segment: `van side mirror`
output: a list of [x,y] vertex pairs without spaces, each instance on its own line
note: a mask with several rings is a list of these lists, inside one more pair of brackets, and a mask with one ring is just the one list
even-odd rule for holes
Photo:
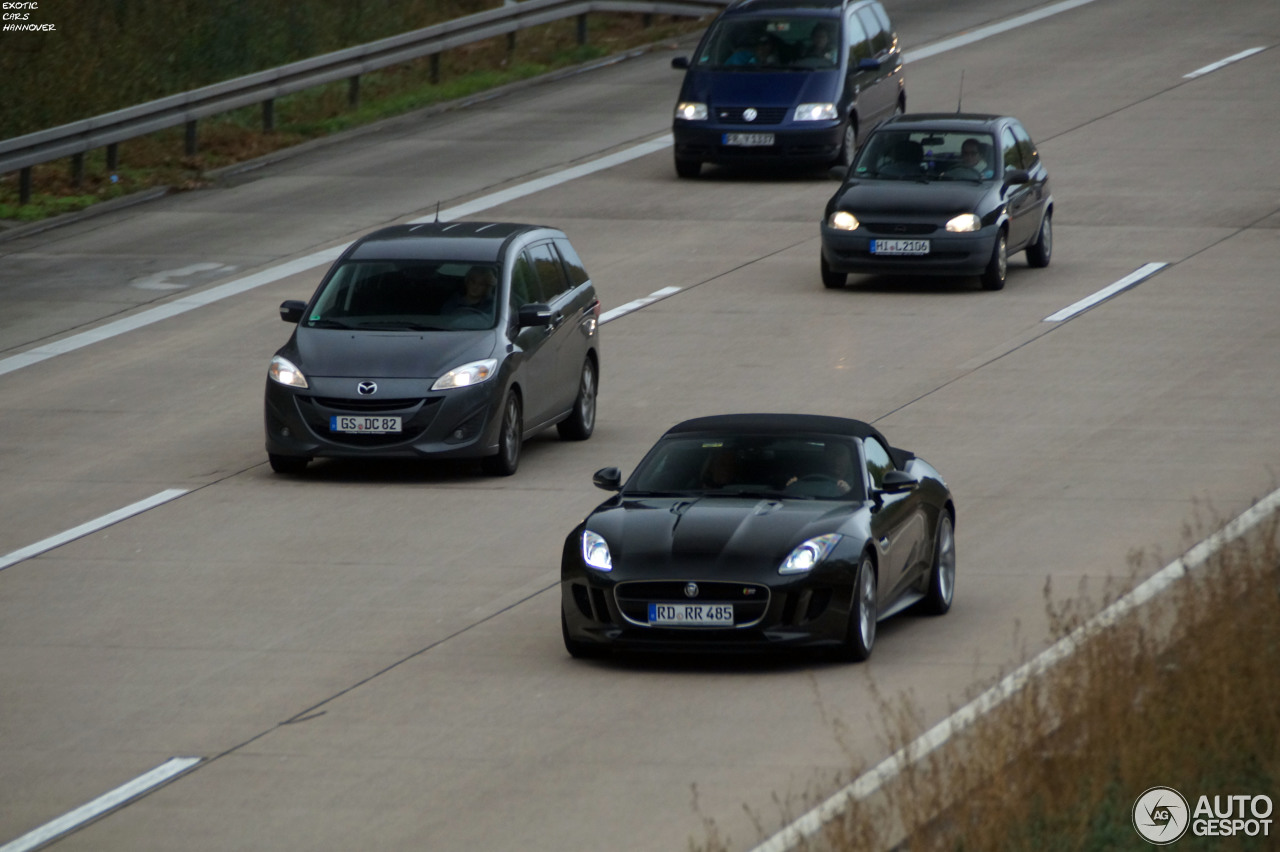
[[843,183],[848,176],[849,168],[843,165],[838,165],[830,168],[828,172],[828,177],[833,180]]
[[280,305],[279,310],[280,317],[282,321],[295,324],[300,322],[306,307],[306,302],[299,300],[286,300]]
[[671,63],[671,68],[679,70],[684,70],[689,68],[689,61],[688,57],[682,56],[672,58]]
[[857,67],[859,70],[868,71],[878,71],[881,67],[881,60],[874,58],[863,58],[858,61]]

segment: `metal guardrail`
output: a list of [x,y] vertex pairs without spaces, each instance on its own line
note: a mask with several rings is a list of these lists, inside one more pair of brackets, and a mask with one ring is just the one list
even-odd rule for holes
[[72,123],[0,142],[0,175],[19,170],[21,203],[30,201],[30,167],[66,157],[73,158],[73,173],[82,174],[84,153],[99,148],[108,148],[108,169],[117,167],[117,143],[165,129],[185,124],[187,155],[195,154],[197,120],[247,106],[262,104],[264,131],[274,127],[274,99],[343,78],[349,81],[349,102],[358,104],[360,75],[403,62],[431,56],[433,80],[438,79],[438,56],[448,49],[503,35],[513,38],[517,31],[576,16],[579,44],[586,43],[586,14],[597,12],[655,14],[696,17],[720,12],[731,0],[524,0],[516,3],[395,36],[300,61]]

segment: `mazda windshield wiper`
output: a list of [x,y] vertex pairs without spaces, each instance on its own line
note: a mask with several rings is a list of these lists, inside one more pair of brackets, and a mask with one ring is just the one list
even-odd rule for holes
[[307,322],[308,327],[318,328],[350,329],[354,327],[338,319],[314,319]]
[[359,328],[387,330],[437,331],[445,331],[449,329],[403,321],[368,321],[359,323]]

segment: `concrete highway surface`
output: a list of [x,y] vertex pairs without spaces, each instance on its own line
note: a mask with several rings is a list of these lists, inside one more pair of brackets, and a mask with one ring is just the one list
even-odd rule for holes
[[[823,174],[705,172],[697,181],[678,180],[664,141],[680,79],[669,48],[459,109],[408,116],[240,175],[217,188],[177,194],[0,243],[0,849],[117,850],[682,850],[706,839],[705,818],[739,851],[782,824],[775,796],[796,811],[887,754],[879,699],[908,695],[930,725],[1051,640],[1044,599],[1152,573],[1191,544],[1183,528],[1229,519],[1277,487],[1280,355],[1280,171],[1274,164],[1280,116],[1280,5],[1264,0],[1099,0],[938,52],[925,48],[1042,7],[1023,0],[888,0],[907,55],[908,110],[955,110],[963,72],[963,108],[1018,115],[1049,165],[1056,202],[1053,264],[1037,271],[1015,255],[1005,291],[986,293],[972,280],[894,280],[854,276],[846,291],[825,291],[819,277],[818,218],[836,184]],[[557,622],[562,538],[603,497],[590,475],[608,464],[628,471],[668,425],[691,416],[736,411],[801,411],[863,418],[940,469],[957,498],[956,605],[944,619],[903,616],[882,624],[874,656],[863,666],[798,658],[575,661],[564,652]],[[269,356],[289,336],[277,304],[312,293],[331,251],[369,230],[473,203],[468,218],[540,222],[564,228],[582,255],[605,306],[598,430],[586,444],[533,438],[514,478],[488,479],[470,464],[314,463],[301,478],[272,474],[262,444],[262,392]],[[100,816],[49,825],[175,758],[198,758],[185,773]],[[1150,264],[1165,264],[1139,283],[1064,320],[1052,316]],[[565,170],[611,154],[618,164],[565,180]],[[536,191],[494,196],[541,178]],[[128,517],[82,529],[129,506]]]

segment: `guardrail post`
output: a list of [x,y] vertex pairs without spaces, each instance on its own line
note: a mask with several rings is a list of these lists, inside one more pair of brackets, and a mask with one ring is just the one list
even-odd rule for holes
[[28,166],[20,170],[19,185],[19,201],[20,205],[25,205],[30,203],[32,191],[32,167]]
[[587,13],[582,13],[577,18],[577,45],[582,46],[587,43]]
[[117,170],[119,161],[118,148],[118,143],[112,143],[106,146],[106,165],[108,171],[113,172]]
[[353,110],[358,108],[360,104],[360,78],[358,74],[349,78],[348,91],[348,107]]
[[430,55],[430,81],[432,85],[438,85],[440,81],[440,53],[435,53]]
[[653,15],[650,13],[645,13],[642,18],[642,28],[647,29],[651,27],[653,22]]
[[71,158],[71,179],[73,187],[78,189],[82,187],[85,173],[85,164],[84,152],[74,154]]
[[185,125],[185,152],[186,156],[191,157],[195,156],[197,152],[197,120],[188,120]]
[[275,118],[274,99],[270,99],[263,102],[262,107],[262,125],[264,133],[269,133],[274,131],[275,127]]
[[516,31],[513,31],[507,34],[507,51],[508,55],[512,54],[515,50],[516,46]]

